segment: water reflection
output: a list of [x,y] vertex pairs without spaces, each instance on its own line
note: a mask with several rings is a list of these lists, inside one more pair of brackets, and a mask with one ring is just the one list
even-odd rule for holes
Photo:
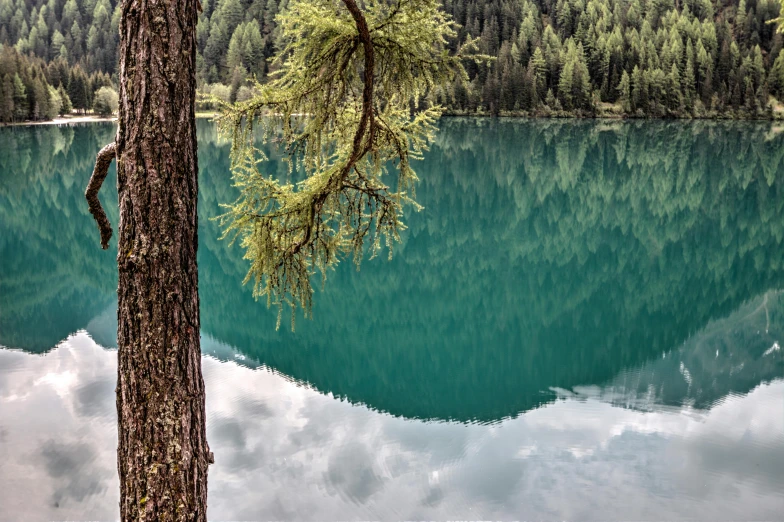
[[[206,357],[203,362],[208,393],[208,436],[218,456],[210,475],[210,519],[215,520],[300,520],[329,519],[440,520],[468,514],[481,519],[736,519],[777,519],[784,504],[784,418],[781,414],[784,380],[761,384],[745,394],[728,396],[708,410],[685,407],[625,408],[604,400],[618,388],[581,389],[555,402],[494,425],[415,421],[376,412],[298,385],[284,376]],[[2,466],[0,476],[1,519],[66,519],[113,519],[116,515],[118,484],[114,469],[115,430],[111,386],[105,379],[115,374],[115,352],[102,349],[85,334],[79,332],[42,357],[16,351],[0,350],[0,421]]]
[[[200,121],[200,284],[210,440],[217,457],[210,484],[211,519],[318,519],[582,518],[776,518],[784,508],[783,336],[782,175],[783,138],[769,124],[684,123],[502,122],[486,120],[447,120],[426,162],[420,165],[419,199],[426,211],[406,217],[409,228],[394,260],[366,262],[358,274],[346,263],[316,296],[313,321],[298,320],[296,332],[274,330],[275,313],[254,301],[241,282],[246,266],[239,251],[218,240],[218,224],[208,219],[235,196],[227,178],[228,148],[217,141],[213,126]],[[17,350],[0,350],[0,481],[0,503],[11,515],[38,510],[33,518],[114,518],[117,501],[114,461],[114,353],[116,325],[116,252],[102,252],[82,195],[95,151],[114,134],[111,124],[80,127],[0,129],[0,165],[0,344]],[[101,196],[111,221],[118,223],[113,171]]]

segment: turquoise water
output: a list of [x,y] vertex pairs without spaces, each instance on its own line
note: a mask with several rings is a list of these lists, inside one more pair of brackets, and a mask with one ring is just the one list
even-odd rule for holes
[[[210,122],[199,121],[200,211],[199,263],[209,440],[217,460],[210,473],[209,515],[212,520],[345,520],[780,519],[784,509],[784,327],[784,134],[771,123],[522,121],[447,119],[419,172],[418,200],[426,209],[406,216],[408,228],[391,261],[382,256],[356,269],[344,262],[316,294],[312,321],[298,317],[294,333],[286,322],[275,332],[276,312],[255,301],[241,282],[247,268],[240,251],[219,240],[218,205],[232,201],[227,144],[219,142]],[[118,496],[115,460],[116,243],[105,253],[82,196],[97,150],[114,136],[111,124],[0,129],[0,520],[116,519]],[[114,170],[101,193],[111,222],[118,223]],[[272,150],[270,167],[285,175],[286,169]]]

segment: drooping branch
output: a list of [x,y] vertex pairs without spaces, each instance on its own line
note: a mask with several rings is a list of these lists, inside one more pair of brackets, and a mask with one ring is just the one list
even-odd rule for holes
[[[352,153],[344,169],[346,174],[368,150],[372,144],[373,136],[373,99],[375,63],[374,50],[369,28],[364,15],[354,0],[343,0],[356,24],[360,41],[363,45],[364,57],[362,115],[354,139]],[[363,147],[362,143],[365,133],[369,127],[370,135]]]
[[101,247],[107,250],[109,241],[112,235],[112,227],[103,209],[98,197],[98,193],[107,174],[112,161],[116,155],[116,143],[112,142],[100,150],[97,155],[95,166],[86,190],[85,196],[88,202],[89,209],[98,226],[101,238]]
[[[227,238],[240,240],[251,263],[245,282],[253,281],[255,296],[267,295],[268,303],[299,305],[309,314],[313,290],[309,279],[318,270],[325,278],[327,268],[335,265],[343,255],[352,255],[357,266],[366,252],[375,257],[383,239],[390,253],[403,228],[403,204],[419,209],[413,198],[416,175],[409,160],[421,158],[435,132],[435,123],[443,108],[433,103],[433,93],[459,76],[467,80],[460,53],[449,52],[449,42],[457,37],[454,22],[440,8],[440,0],[382,0],[376,3],[357,0],[291,0],[279,19],[285,45],[276,60],[280,73],[267,84],[255,84],[256,95],[250,100],[222,106],[219,131],[232,139],[232,172],[240,195],[221,218]],[[260,172],[259,163],[266,158],[256,145],[260,134],[265,142],[280,142],[292,170],[301,168],[306,177],[297,183]],[[382,178],[393,171],[398,175],[392,188]],[[462,49],[473,53],[473,40]]]
[[[352,149],[347,161],[340,171],[336,185],[342,187],[348,174],[354,167],[372,147],[374,133],[373,100],[375,60],[374,49],[369,27],[365,17],[355,0],[342,0],[355,22],[358,33],[359,40],[363,47],[364,54],[362,111],[359,123],[354,136]],[[294,255],[311,242],[314,224],[314,220],[310,220],[306,223],[304,237],[292,246],[290,255]],[[310,216],[317,216],[329,192],[325,191],[312,200],[311,205]],[[369,136],[365,139],[365,134],[369,131]]]

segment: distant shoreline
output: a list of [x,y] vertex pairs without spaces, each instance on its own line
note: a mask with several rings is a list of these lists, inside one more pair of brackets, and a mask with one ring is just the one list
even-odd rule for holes
[[112,122],[116,122],[117,117],[104,117],[92,115],[87,115],[83,116],[63,117],[55,118],[51,120],[39,121],[30,121],[7,123],[2,126],[28,126],[51,125],[62,125],[74,123]]
[[[511,119],[528,120],[566,120],[570,119],[587,120],[636,121],[749,121],[762,122],[766,121],[780,123],[784,117],[784,107],[783,110],[775,112],[773,117],[742,118],[731,117],[724,115],[714,115],[703,117],[679,118],[664,118],[642,117],[623,115],[604,114],[590,115],[577,115],[568,113],[543,115],[519,113],[502,113],[498,115],[482,113],[463,114],[459,112],[447,111],[441,116],[447,118],[470,118],[507,120]],[[117,117],[104,117],[93,115],[83,115],[85,116],[62,117],[44,121],[29,121],[0,124],[0,128],[4,127],[21,126],[60,125],[106,122],[117,123]],[[196,119],[211,119],[219,116],[219,112],[203,111],[197,111],[195,115]]]
[[[51,120],[39,121],[28,121],[0,124],[0,128],[4,127],[19,126],[61,125],[64,125],[76,123],[117,122],[117,117],[104,117],[93,115],[86,115],[82,116],[60,117]],[[218,113],[212,112],[196,112],[196,118],[212,118],[218,115]]]

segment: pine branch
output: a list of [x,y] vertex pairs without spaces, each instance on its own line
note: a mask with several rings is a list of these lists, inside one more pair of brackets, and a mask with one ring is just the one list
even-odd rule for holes
[[[301,306],[309,315],[313,291],[310,280],[315,271],[325,274],[342,256],[352,255],[357,266],[367,249],[375,257],[383,239],[390,252],[404,226],[402,219],[404,204],[419,209],[413,199],[416,176],[410,161],[421,157],[434,133],[442,108],[425,101],[425,109],[412,113],[411,106],[421,106],[434,88],[466,75],[462,65],[465,55],[449,53],[448,41],[456,37],[455,25],[440,8],[437,0],[386,0],[367,2],[352,0],[291,0],[287,11],[278,18],[285,45],[275,61],[280,67],[276,78],[266,85],[255,84],[256,95],[248,101],[222,106],[219,130],[232,138],[232,174],[240,195],[221,218],[227,236],[240,242],[251,264],[245,282],[253,281],[255,297],[266,296],[269,304]],[[266,158],[256,146],[260,131],[265,141],[278,143],[291,165],[305,174],[304,180],[294,184],[260,172],[260,163]],[[397,185],[381,182],[390,171],[397,173]],[[471,41],[462,50],[473,50]]]

